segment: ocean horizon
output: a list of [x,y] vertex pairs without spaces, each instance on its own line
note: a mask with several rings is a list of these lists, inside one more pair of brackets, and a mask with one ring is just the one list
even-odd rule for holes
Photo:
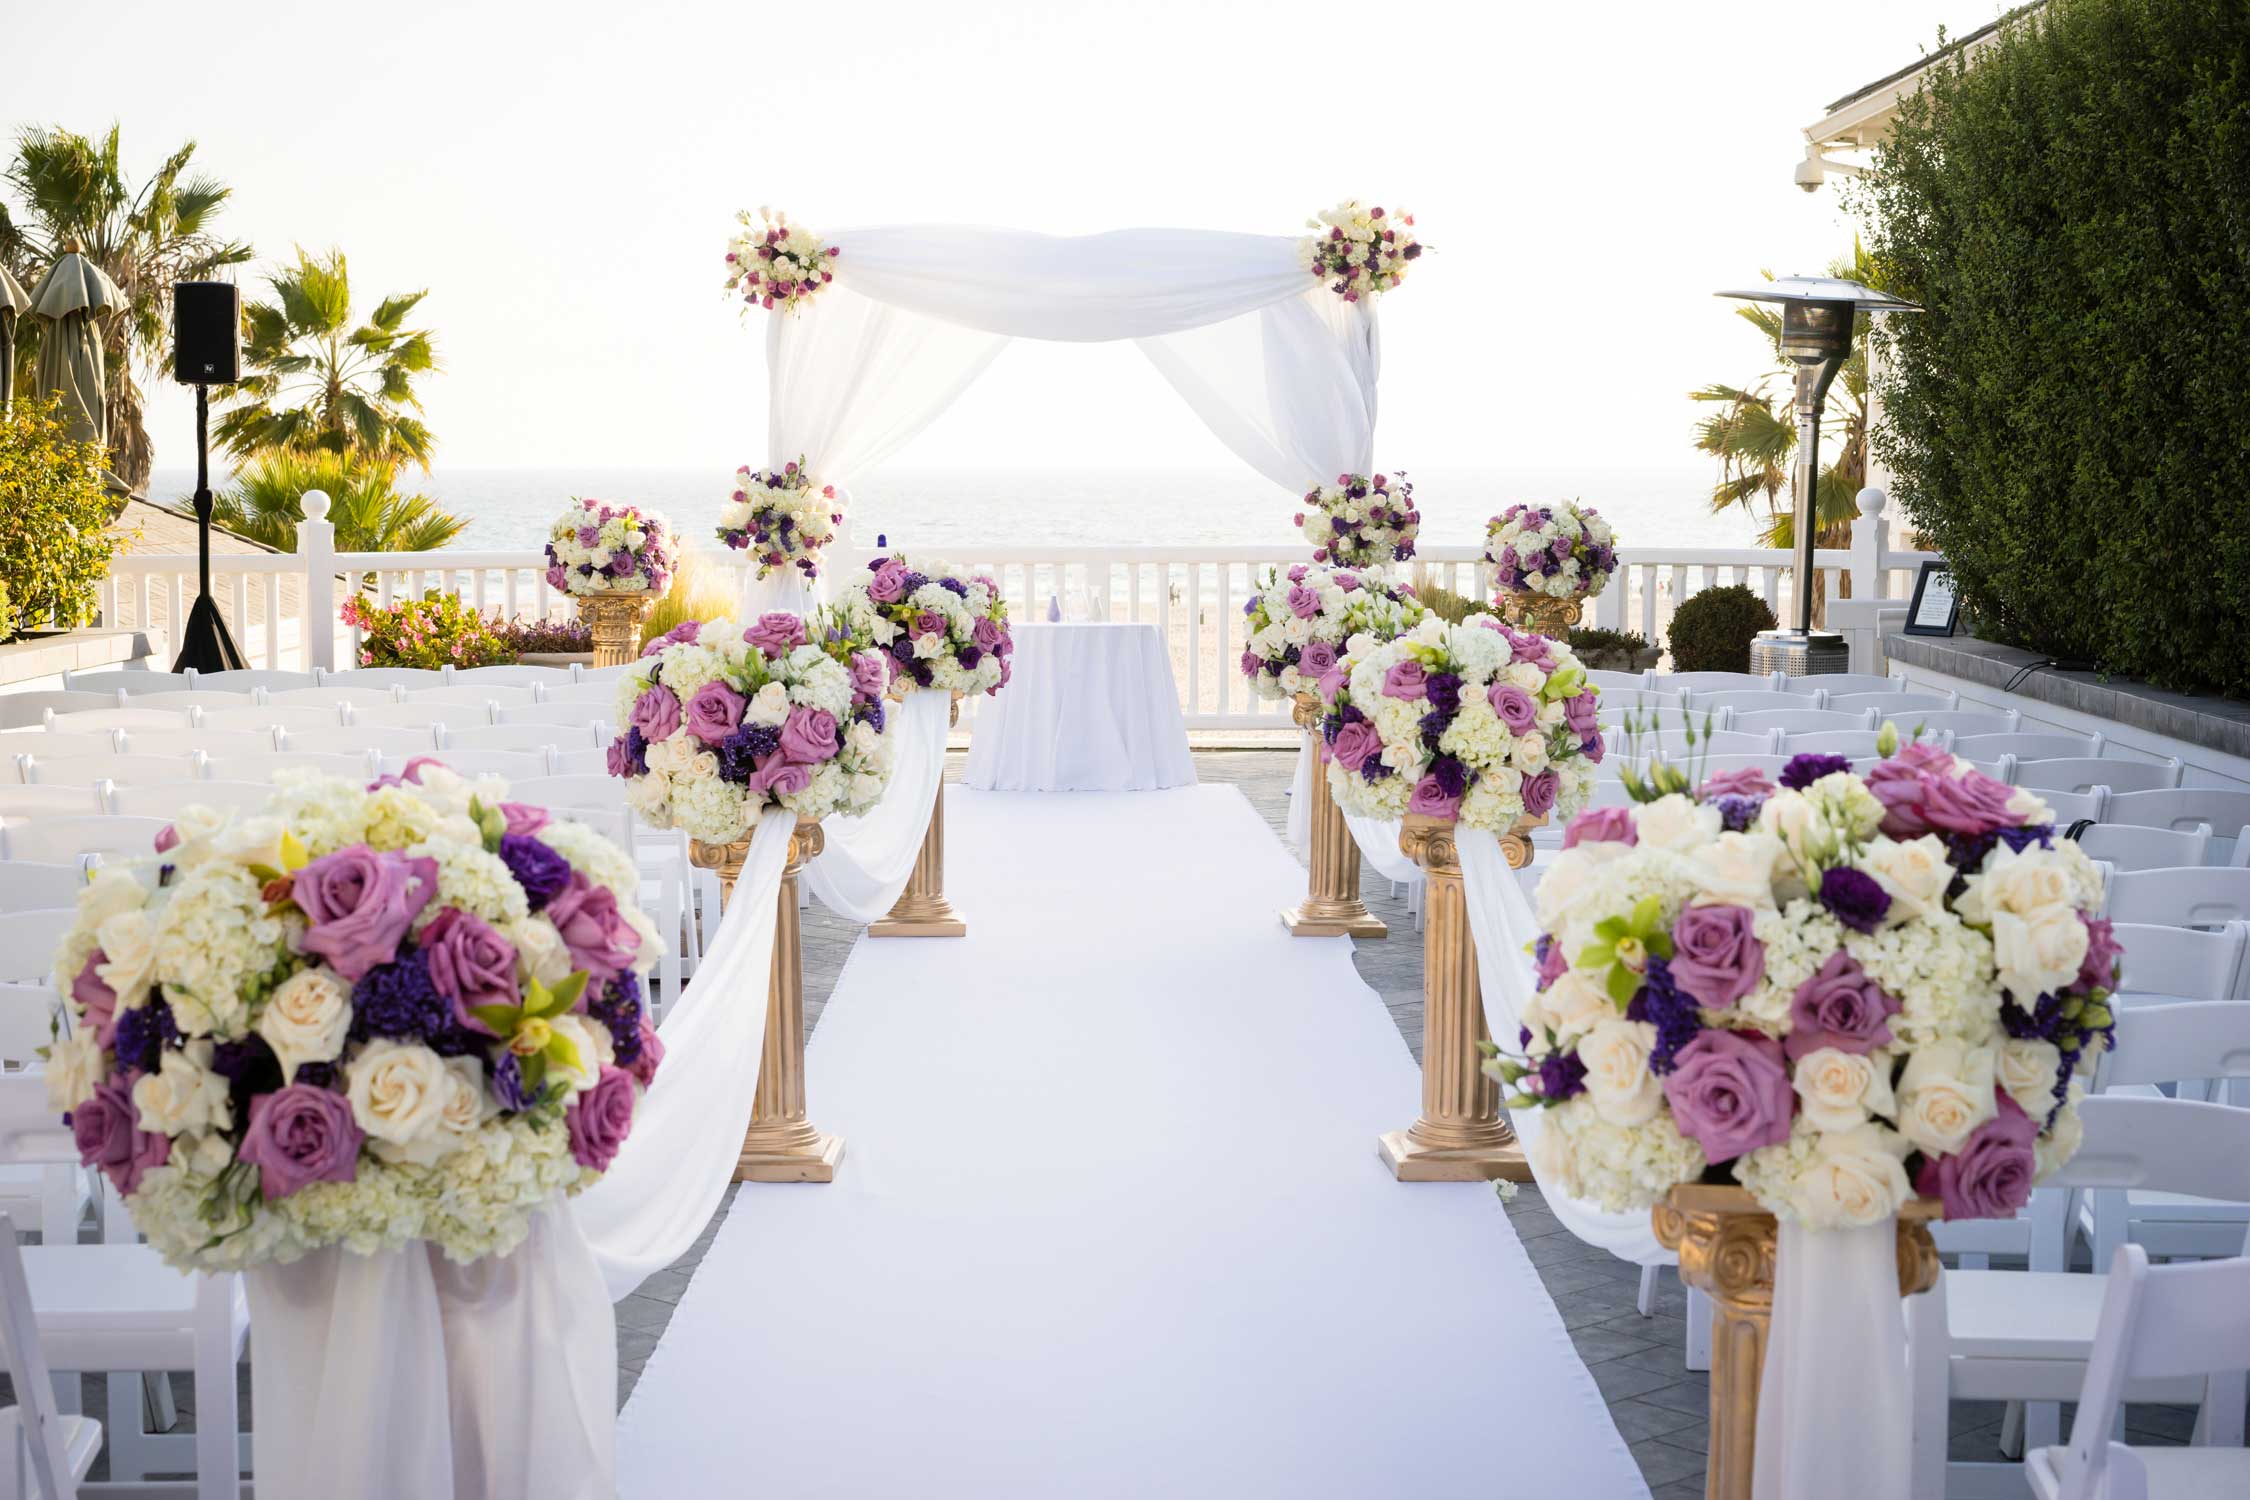
[[[877,471],[853,486],[843,532],[852,544],[946,549],[966,545],[1291,545],[1296,539],[1297,498],[1248,469],[1125,469],[921,470],[899,467]],[[1742,547],[1756,545],[1757,521],[1739,507],[1715,516],[1709,507],[1710,469],[1691,464],[1664,470],[1583,470],[1439,469],[1411,471],[1425,546],[1477,546],[1489,518],[1513,502],[1576,499],[1597,509],[1612,523],[1621,546]],[[726,469],[565,467],[478,468],[441,466],[426,476],[409,469],[400,488],[424,494],[469,523],[453,545],[464,550],[537,548],[552,517],[574,496],[627,501],[663,512],[692,547],[707,543],[732,472]],[[157,468],[149,492],[161,504],[182,501],[193,492],[193,470]]]

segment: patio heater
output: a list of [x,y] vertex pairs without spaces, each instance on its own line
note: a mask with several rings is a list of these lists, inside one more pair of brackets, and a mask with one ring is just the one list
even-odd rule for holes
[[1848,648],[1841,634],[1811,628],[1821,418],[1828,389],[1849,353],[1857,314],[1920,311],[1918,306],[1856,283],[1835,278],[1791,276],[1748,290],[1720,291],[1717,296],[1775,303],[1782,307],[1781,353],[1797,367],[1795,390],[1798,438],[1793,484],[1793,592],[1795,620],[1791,627],[1761,633],[1751,644],[1750,667],[1754,673],[1799,676],[1844,672],[1849,666]]

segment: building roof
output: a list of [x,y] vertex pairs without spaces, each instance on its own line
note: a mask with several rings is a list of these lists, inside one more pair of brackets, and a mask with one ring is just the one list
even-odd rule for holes
[[1934,65],[1948,58],[1968,55],[1990,44],[2007,25],[2040,8],[2046,0],[2031,0],[1987,24],[1954,39],[1922,59],[1853,90],[1828,105],[1822,118],[1804,129],[1806,137],[1814,146],[1871,147],[1888,133],[1900,100],[1916,91],[1921,75]]

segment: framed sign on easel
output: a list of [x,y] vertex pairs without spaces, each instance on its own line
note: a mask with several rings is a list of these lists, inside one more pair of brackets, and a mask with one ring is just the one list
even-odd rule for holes
[[1925,561],[1920,568],[1904,628],[1905,634],[1947,637],[1954,635],[1959,615],[1959,602],[1953,586],[1949,565],[1942,561]]

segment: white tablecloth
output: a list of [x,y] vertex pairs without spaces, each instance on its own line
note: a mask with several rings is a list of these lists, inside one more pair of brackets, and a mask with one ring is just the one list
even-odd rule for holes
[[1196,780],[1165,640],[1153,623],[1066,622],[1016,624],[1013,675],[1009,686],[978,704],[966,772],[967,784],[976,789],[1014,791],[1129,791],[1192,785]]

